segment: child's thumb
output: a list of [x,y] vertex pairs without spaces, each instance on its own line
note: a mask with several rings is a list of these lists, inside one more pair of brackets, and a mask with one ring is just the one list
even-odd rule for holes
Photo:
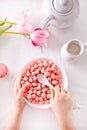
[[54,89],[51,88],[50,91],[51,94],[50,95],[51,101],[54,99],[55,95]]
[[25,90],[25,87],[23,87],[19,89],[17,97],[18,96],[20,98],[22,98]]

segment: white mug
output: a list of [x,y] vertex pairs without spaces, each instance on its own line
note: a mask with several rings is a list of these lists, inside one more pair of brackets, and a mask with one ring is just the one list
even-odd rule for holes
[[82,43],[82,42],[76,39],[73,39],[64,44],[62,48],[61,47],[61,52],[60,53],[62,58],[67,61],[72,61],[76,59],[84,53],[85,47],[87,47],[87,41],[86,43]]

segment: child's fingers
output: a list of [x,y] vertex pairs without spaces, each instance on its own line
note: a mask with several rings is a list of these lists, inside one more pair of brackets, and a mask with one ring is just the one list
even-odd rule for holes
[[63,86],[61,86],[61,93],[65,93],[65,90]]
[[66,93],[67,92],[62,84],[60,85],[61,91],[61,93]]
[[61,91],[60,87],[56,86],[58,87],[55,87],[55,97],[58,97],[59,96]]
[[63,85],[59,86],[61,87],[61,93],[65,94],[70,95],[69,91],[67,89],[66,91]]
[[55,93],[53,89],[52,88],[50,89],[51,95],[50,93],[51,98],[51,102],[54,98],[55,96]]
[[20,88],[18,92],[17,97],[22,98],[25,90],[25,87],[21,87],[23,88]]

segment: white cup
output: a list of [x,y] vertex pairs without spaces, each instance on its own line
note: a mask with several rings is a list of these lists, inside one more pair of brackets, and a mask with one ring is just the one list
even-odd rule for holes
[[86,43],[82,43],[82,42],[76,39],[73,39],[64,44],[62,48],[61,47],[61,52],[60,53],[62,58],[67,61],[72,61],[76,59],[84,53],[85,47],[87,47],[87,41]]

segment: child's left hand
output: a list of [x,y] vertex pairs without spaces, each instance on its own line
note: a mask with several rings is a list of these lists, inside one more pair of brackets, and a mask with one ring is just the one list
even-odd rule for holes
[[14,87],[14,106],[17,110],[21,110],[21,111],[25,108],[26,104],[23,97],[24,89],[26,88],[20,88],[18,91],[17,82],[16,80]]
[[14,105],[12,113],[9,119],[8,120],[8,121],[4,129],[5,130],[19,130],[20,129],[20,125],[23,112],[24,108],[25,108],[26,104],[23,97],[24,89],[26,88],[21,88],[18,90],[17,82],[16,80],[14,87]]

